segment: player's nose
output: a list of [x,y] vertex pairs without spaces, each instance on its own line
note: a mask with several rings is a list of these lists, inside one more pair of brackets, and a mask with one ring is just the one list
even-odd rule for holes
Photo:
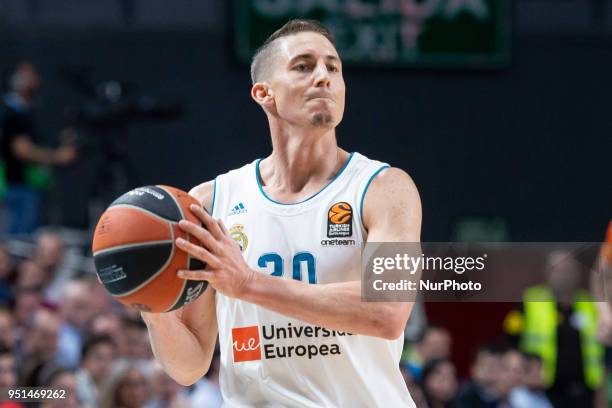
[[330,79],[329,72],[325,63],[323,62],[319,62],[316,67],[313,73],[314,77],[314,82],[316,87],[330,87]]

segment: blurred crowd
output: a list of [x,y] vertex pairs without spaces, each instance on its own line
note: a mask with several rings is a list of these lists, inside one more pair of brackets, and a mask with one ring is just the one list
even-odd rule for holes
[[[0,246],[0,388],[25,387],[50,387],[67,389],[66,399],[49,401],[40,405],[46,407],[123,407],[127,408],[196,407],[218,407],[222,403],[218,382],[219,360],[216,355],[208,375],[191,387],[180,386],[167,376],[153,358],[148,337],[147,329],[138,312],[127,309],[112,300],[93,273],[80,271],[67,265],[65,244],[60,235],[46,231],[36,237],[31,254],[27,256],[10,254],[7,245]],[[0,401],[1,408],[26,406],[17,403]]]
[[[181,386],[168,377],[153,358],[146,326],[137,312],[124,307],[113,300],[99,283],[91,265],[83,267],[69,260],[73,253],[57,232],[43,232],[33,236],[29,250],[11,250],[15,245],[0,245],[0,389],[19,386],[64,388],[68,399],[43,402],[44,407],[114,407],[137,408],[188,407],[219,407],[222,401],[219,385],[219,357],[217,352],[207,375],[191,387]],[[508,316],[504,325],[506,329],[493,343],[479,346],[474,351],[468,379],[460,379],[453,361],[453,340],[451,332],[443,326],[426,322],[423,316],[418,330],[408,335],[400,369],[418,408],[545,408],[571,406],[605,406],[596,404],[596,389],[604,389],[603,362],[603,346],[594,347],[594,328],[584,316],[580,325],[576,307],[587,302],[571,303],[577,290],[574,267],[560,269],[552,268],[548,287],[536,289],[557,297],[556,302],[535,302],[546,307],[539,311],[532,306],[518,305]],[[536,311],[536,328],[551,326],[554,333],[553,356],[545,346],[529,345],[530,315]],[[18,408],[21,404],[0,401],[0,408]],[[553,311],[555,324],[547,324],[545,310]],[[415,312],[411,321],[418,320],[420,314]],[[547,334],[538,328],[540,337]]]
[[402,365],[401,370],[410,391],[418,407],[439,408],[447,407],[454,408],[477,408],[481,407],[520,408],[551,408],[552,406],[544,390],[541,358],[537,355],[523,352],[516,348],[504,343],[482,345],[475,352],[470,370],[470,378],[460,384],[455,367],[451,359],[451,349],[452,341],[450,333],[443,327],[435,325],[429,325],[418,340],[410,346],[410,350]]
[[[491,344],[483,344],[476,349],[471,363],[469,379],[460,384],[452,360],[452,335],[445,327],[432,324],[427,325],[413,342],[407,342],[401,367],[405,380],[418,407],[441,408],[535,408],[606,407],[612,406],[612,383],[610,374],[612,370],[612,310],[609,302],[602,302],[604,295],[612,286],[611,254],[609,244],[602,246],[599,258],[601,268],[593,268],[591,277],[592,291],[585,290],[582,282],[585,278],[584,269],[571,252],[553,251],[547,257],[544,283],[525,288],[523,302],[515,305],[501,324],[503,329]],[[608,230],[607,243],[612,241],[612,221]]]

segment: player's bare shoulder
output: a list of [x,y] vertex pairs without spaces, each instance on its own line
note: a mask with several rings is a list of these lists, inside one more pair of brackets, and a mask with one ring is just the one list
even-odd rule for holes
[[412,200],[419,199],[419,195],[418,190],[413,180],[407,172],[399,168],[393,167],[388,167],[375,176],[367,190],[367,196],[375,199],[376,197],[389,199],[389,195],[394,196],[399,194],[406,198],[410,198]]
[[415,240],[420,233],[421,215],[421,203],[418,190],[414,182],[407,172],[398,168],[390,167],[383,170],[374,177],[366,192],[363,204],[363,216],[364,226],[369,230],[376,225],[380,225],[395,229],[407,231],[406,236],[402,233],[402,239]]
[[200,184],[192,188],[189,192],[190,195],[199,200],[202,205],[210,212],[214,196],[214,190],[215,188],[214,183],[214,179]]

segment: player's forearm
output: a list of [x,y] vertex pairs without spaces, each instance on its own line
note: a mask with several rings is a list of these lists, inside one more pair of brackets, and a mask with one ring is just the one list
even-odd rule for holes
[[401,335],[413,304],[406,303],[404,308],[398,308],[397,304],[382,302],[361,302],[361,290],[359,281],[312,285],[297,281],[278,278],[256,272],[246,289],[242,299],[279,313],[304,321],[311,324],[335,330],[390,339],[395,339]]
[[167,374],[180,384],[187,386],[197,382],[208,370],[214,349],[214,343],[207,345],[202,345],[195,334],[181,321],[176,313],[156,314],[142,313],[143,319],[146,323],[153,352],[157,360],[164,368]]

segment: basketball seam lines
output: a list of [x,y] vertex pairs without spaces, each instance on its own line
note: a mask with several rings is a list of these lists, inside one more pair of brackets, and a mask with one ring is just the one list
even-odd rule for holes
[[109,209],[116,208],[132,208],[144,212],[164,221],[168,222],[172,224],[178,224],[178,222],[176,221],[171,220],[162,216],[151,211],[135,205],[129,204],[117,204],[109,208]]
[[182,219],[186,219],[185,216],[185,215],[180,204],[171,192],[166,189],[162,186],[156,186],[159,188],[165,191],[172,199],[176,205],[178,209]]
[[[171,245],[171,252],[167,260],[164,265],[153,274],[145,281],[136,287],[126,292],[121,293],[113,296],[119,297],[123,297],[128,296],[138,291],[154,280],[159,274],[165,270],[172,261],[175,251],[175,245]],[[172,239],[172,243],[174,240],[174,232],[172,226],[170,224],[170,228]],[[171,224],[171,223],[170,221],[167,222]]]
[[174,240],[159,240],[157,241],[140,242],[136,243],[128,244],[117,246],[113,246],[112,248],[108,248],[97,251],[93,253],[93,257],[110,253],[116,250],[120,250],[132,248],[140,246],[145,247],[149,246],[153,246],[163,244],[172,244]]
[[[186,288],[186,286],[189,282],[189,280],[184,280],[184,283],[182,288],[179,292],[179,294],[175,300],[169,308],[164,311],[164,313],[170,311],[175,308],[177,304],[181,298]],[[190,268],[191,262],[191,258],[192,260],[191,254],[188,254],[187,261],[187,265],[186,269],[189,270]],[[187,238],[189,242],[189,234],[187,234]]]
[[[181,206],[177,199],[176,199],[172,193],[162,186],[158,185],[159,188],[167,192],[170,197],[172,198],[178,209],[180,213],[182,219],[186,219],[185,215]],[[182,288],[179,293],[177,297],[168,309],[163,312],[167,312],[174,308],[177,303],[181,298],[188,282],[187,280],[184,280]],[[187,259],[187,264],[188,264],[186,269],[189,269],[190,259],[191,261],[191,256],[189,253]],[[187,234],[186,240],[190,242],[190,234]]]
[[164,313],[167,312],[171,311],[177,304],[180,300],[186,288],[187,283],[189,282],[188,280],[184,280],[183,285],[180,291],[179,290],[177,298],[173,301],[173,302],[170,307],[165,310]]

